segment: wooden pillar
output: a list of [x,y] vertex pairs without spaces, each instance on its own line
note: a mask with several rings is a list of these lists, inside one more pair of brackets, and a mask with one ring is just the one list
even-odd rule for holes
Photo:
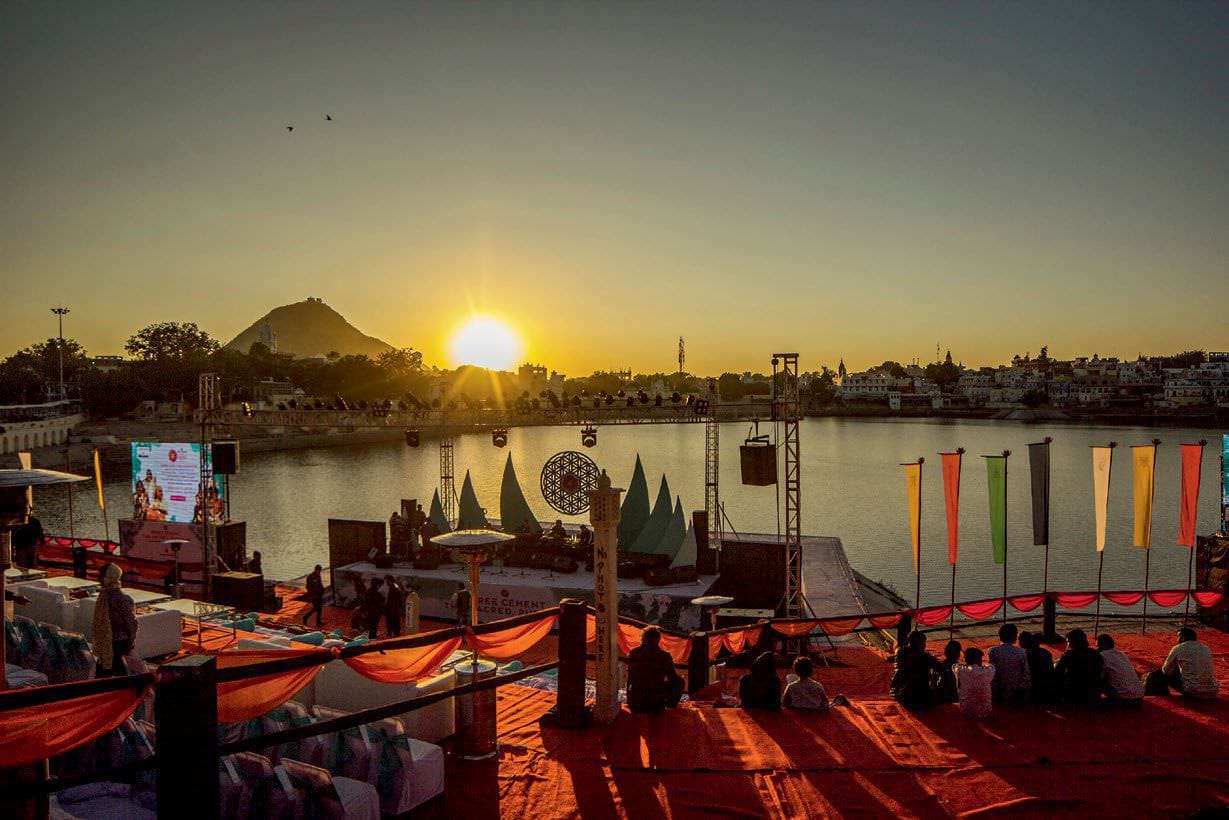
[[611,723],[621,709],[617,698],[618,688],[618,667],[617,529],[620,519],[620,501],[621,489],[612,487],[606,472],[602,470],[597,489],[589,491],[590,517],[594,535],[594,550],[595,690],[594,719],[600,723]]
[[560,604],[559,629],[559,656],[557,704],[543,716],[542,720],[549,725],[565,728],[577,728],[588,725],[591,715],[585,704],[586,640],[588,606],[585,601],[576,599],[564,599]]
[[691,650],[688,663],[687,690],[689,695],[693,695],[710,683],[710,674],[708,639],[707,633],[703,632],[692,633],[691,640]]
[[180,819],[185,813],[202,818],[218,818],[220,814],[218,758],[216,661],[212,656],[193,655],[171,661],[158,669],[155,703],[158,766],[156,791],[159,817]]

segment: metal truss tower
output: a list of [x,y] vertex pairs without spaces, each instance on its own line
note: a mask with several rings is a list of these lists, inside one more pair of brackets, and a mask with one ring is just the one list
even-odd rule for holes
[[708,406],[705,421],[705,508],[707,519],[709,549],[717,550],[717,558],[719,566],[723,535],[722,516],[719,500],[719,448],[720,434],[718,415],[719,396],[717,379],[711,378],[707,380],[708,392]]
[[[803,581],[801,542],[800,423],[802,413],[798,379],[798,353],[778,353],[773,355],[773,418],[776,423],[783,425],[784,433],[785,545],[786,556],[785,590],[783,598],[783,616],[788,617],[802,617],[811,611],[806,599]],[[779,380],[777,376],[778,364],[781,368]]]
[[208,513],[203,501],[206,489],[213,479],[212,461],[210,447],[216,417],[222,408],[221,383],[219,376],[215,373],[208,372],[200,374],[198,381],[198,414],[200,421],[200,441],[201,449],[199,485],[202,501],[202,517],[201,521],[204,558],[202,571],[204,588],[208,594],[211,590],[211,583],[216,561],[216,542]]
[[440,487],[441,503],[444,515],[451,527],[455,518],[456,495],[454,477],[454,439],[450,431],[445,430],[442,434],[439,443],[440,471]]

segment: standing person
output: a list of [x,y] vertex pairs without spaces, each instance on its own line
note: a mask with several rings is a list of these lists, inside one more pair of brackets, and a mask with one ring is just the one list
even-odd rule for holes
[[629,652],[627,667],[627,705],[633,713],[654,713],[676,706],[684,690],[684,681],[675,670],[673,657],[660,647],[661,630],[654,626],[644,628],[641,644]]
[[775,711],[780,710],[782,688],[780,679],[777,674],[772,652],[763,652],[753,662],[748,673],[740,677],[739,690],[740,706],[745,709],[764,709]]
[[1144,695],[1144,687],[1141,678],[1135,671],[1130,659],[1121,651],[1116,649],[1114,639],[1106,633],[1097,637],[1097,647],[1103,661],[1103,670],[1106,695],[1108,699],[1129,705],[1139,705]]
[[996,671],[993,680],[993,696],[995,702],[1017,702],[1025,700],[1028,696],[1031,684],[1027,653],[1016,645],[1018,630],[1016,626],[1008,623],[1001,626],[997,632],[1001,643],[989,650],[989,661]]
[[377,578],[372,581],[365,594],[362,607],[363,615],[369,631],[369,638],[374,640],[377,636],[379,624],[384,614],[385,600],[380,591],[382,581]]
[[1066,702],[1080,704],[1094,704],[1098,702],[1101,694],[1104,663],[1101,655],[1090,647],[1085,633],[1079,629],[1072,629],[1067,636],[1068,648],[1060,658],[1055,668],[1056,687],[1060,698]]
[[1030,700],[1035,703],[1050,703],[1054,696],[1054,686],[1053,677],[1054,663],[1052,654],[1041,645],[1041,636],[1037,633],[1025,632],[1020,634],[1020,645],[1025,651],[1029,666],[1030,684]]
[[936,694],[936,683],[941,673],[942,669],[938,661],[926,651],[926,637],[924,633],[915,630],[909,634],[906,646],[898,650],[895,657],[895,666],[891,682],[891,693],[894,699],[911,711],[925,708],[935,702]]
[[324,604],[324,597],[325,589],[322,577],[322,565],[317,564],[312,572],[307,575],[306,583],[307,596],[310,604],[309,608],[303,619],[304,626],[308,623],[310,616],[314,613],[317,618],[317,627],[322,626],[322,612]]
[[1219,686],[1214,675],[1212,654],[1210,648],[1197,640],[1197,633],[1191,627],[1183,627],[1178,633],[1178,643],[1170,652],[1159,673],[1153,672],[1149,674],[1149,683],[1159,688],[1158,683],[1164,683],[1168,689],[1190,698],[1210,699],[1216,696]]
[[385,618],[389,637],[396,637],[401,634],[403,619],[405,614],[406,592],[394,576],[390,574],[385,577],[385,585],[387,590],[385,598]]
[[252,556],[247,565],[247,571],[251,573],[263,575],[262,560],[262,556],[260,550],[254,550]]
[[122,570],[116,564],[108,564],[102,572],[101,585],[93,614],[93,647],[97,660],[97,677],[127,675],[127,668],[124,657],[133,651],[138,628],[133,599],[122,591],[120,584]]
[[416,503],[412,516],[410,538],[411,536],[411,549],[415,554],[419,548],[426,546],[426,542],[421,540],[423,528],[427,520],[427,516],[424,511],[420,503]]
[[993,706],[992,685],[997,673],[995,666],[983,665],[983,652],[974,646],[964,650],[965,663],[954,667],[958,684],[960,710],[964,716],[973,719],[980,719],[990,716]]
[[452,602],[456,610],[457,616],[457,624],[463,626],[467,625],[472,626],[472,615],[471,594],[468,587],[462,586],[452,597]]
[[86,548],[76,541],[74,541],[71,553],[73,572],[74,577],[82,579],[86,579],[88,575],[88,556]]
[[25,523],[13,529],[11,535],[11,544],[14,562],[20,566],[29,569],[37,567],[38,563],[38,548],[45,544],[45,534],[40,521],[34,515],[30,515]]

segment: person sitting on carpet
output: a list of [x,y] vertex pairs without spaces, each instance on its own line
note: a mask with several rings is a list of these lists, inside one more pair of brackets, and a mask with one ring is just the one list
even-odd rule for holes
[[684,690],[684,681],[675,671],[673,657],[660,647],[661,630],[654,626],[644,628],[640,645],[630,651],[628,658],[627,706],[634,713],[655,713],[676,706]]
[[942,671],[942,667],[937,660],[926,651],[926,637],[924,633],[915,630],[909,634],[907,645],[897,651],[890,690],[893,697],[907,709],[914,710],[923,709],[933,704],[936,699],[937,681]]
[[959,663],[962,647],[958,641],[949,639],[944,649],[944,658],[941,664],[940,678],[937,693],[937,700],[942,703],[955,703],[959,702],[958,687],[954,667]]
[[1052,654],[1041,645],[1041,637],[1038,633],[1022,632],[1019,637],[1020,645],[1025,651],[1029,667],[1030,685],[1030,700],[1034,703],[1050,703],[1053,699],[1053,671],[1054,663]]
[[955,672],[957,677],[960,709],[965,718],[982,719],[991,715],[993,702],[992,691],[992,684],[997,675],[996,666],[983,664],[983,653],[980,649],[971,647],[964,650],[965,663],[955,666]]
[[1102,686],[1102,676],[1104,664],[1101,655],[1090,647],[1085,633],[1079,629],[1072,629],[1067,636],[1068,649],[1063,653],[1055,667],[1056,685],[1059,698],[1064,701],[1077,704],[1093,704],[1099,702]]
[[1103,661],[1104,691],[1108,700],[1129,705],[1139,705],[1144,695],[1144,687],[1140,676],[1136,673],[1130,660],[1124,653],[1116,649],[1114,639],[1109,634],[1100,634],[1097,639],[1097,646]]
[[812,678],[814,666],[811,660],[803,655],[794,660],[793,669],[797,679],[787,684],[782,697],[782,705],[786,708],[804,711],[826,711],[829,707],[829,701],[823,686]]
[[1208,646],[1198,641],[1196,630],[1184,626],[1178,633],[1178,643],[1170,652],[1160,670],[1149,673],[1144,687],[1150,692],[1167,692],[1171,689],[1185,697],[1205,699],[1214,698],[1218,691],[1218,683],[1214,675],[1212,653]]
[[740,705],[745,709],[764,709],[774,711],[780,710],[782,688],[780,679],[777,674],[772,652],[764,652],[754,660],[748,673],[740,677],[739,690]]
[[993,694],[995,702],[1018,702],[1027,699],[1031,683],[1026,651],[1015,645],[1019,629],[1013,624],[1005,623],[997,631],[1001,643],[989,650],[989,662],[995,669],[993,684]]

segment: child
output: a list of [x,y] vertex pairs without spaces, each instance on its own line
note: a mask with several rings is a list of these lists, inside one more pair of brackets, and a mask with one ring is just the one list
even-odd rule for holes
[[826,711],[829,707],[829,702],[823,686],[812,678],[814,667],[812,661],[804,656],[800,656],[793,662],[793,669],[798,678],[787,685],[782,698],[782,706],[792,709],[811,711]]
[[983,666],[983,650],[971,647],[964,650],[965,664],[955,666],[957,680],[960,709],[965,716],[972,719],[981,719],[989,716],[992,711],[992,683],[995,673],[994,666]]

